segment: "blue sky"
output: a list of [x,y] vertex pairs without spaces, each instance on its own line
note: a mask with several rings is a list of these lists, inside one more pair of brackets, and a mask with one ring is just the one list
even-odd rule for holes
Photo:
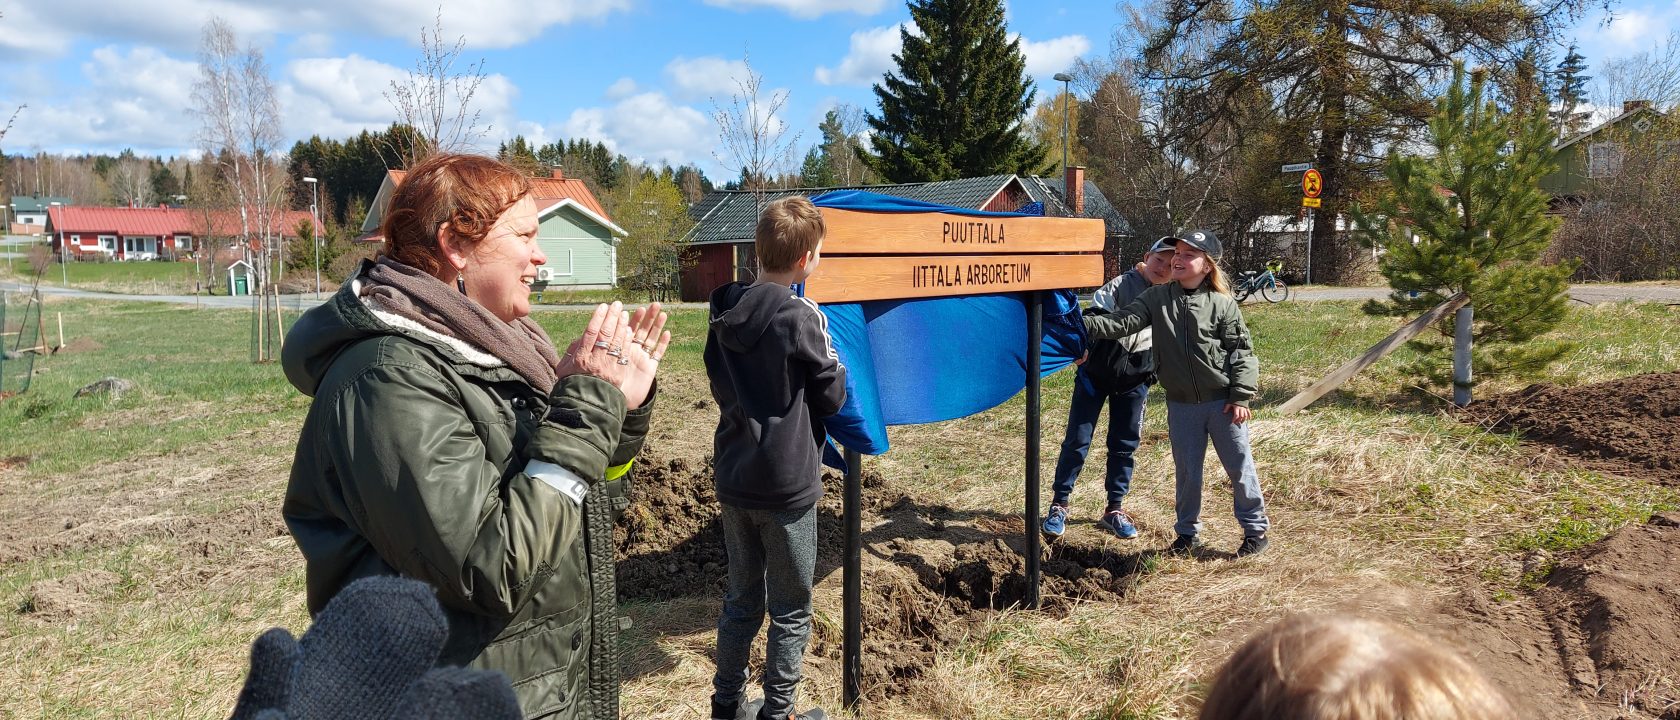
[[[489,78],[474,100],[490,129],[485,148],[517,133],[539,142],[584,137],[600,140],[637,160],[698,164],[719,179],[712,99],[726,104],[744,55],[769,87],[789,93],[781,118],[810,145],[824,111],[838,103],[874,108],[870,84],[888,69],[908,12],[901,0],[479,0],[446,2],[442,10],[445,36],[466,36],[468,59],[483,58]],[[228,20],[243,38],[265,49],[277,87],[288,141],[315,134],[338,137],[388,125],[394,114],[382,92],[418,58],[417,37],[439,9],[433,3],[404,0],[46,0],[0,0],[0,111],[28,104],[3,146],[7,153],[115,151],[123,148],[168,155],[192,152],[197,122],[190,107],[197,41],[203,22],[213,14]],[[1019,34],[1042,99],[1056,90],[1050,76],[1080,59],[1106,58],[1122,13],[1106,0],[1014,0],[1009,3],[1009,31]],[[1620,4],[1613,22],[1594,11],[1556,45],[1578,41],[1592,66],[1657,46],[1680,17],[1680,3],[1657,1]]]

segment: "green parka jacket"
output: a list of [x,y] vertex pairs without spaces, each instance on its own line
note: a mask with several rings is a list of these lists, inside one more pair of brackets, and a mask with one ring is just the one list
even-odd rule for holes
[[1236,301],[1231,296],[1213,290],[1208,282],[1193,290],[1186,290],[1177,281],[1148,288],[1131,303],[1112,314],[1085,316],[1086,329],[1097,339],[1119,339],[1146,328],[1151,328],[1156,375],[1170,402],[1199,403],[1223,400],[1246,407],[1257,392],[1258,362],[1252,350],[1251,338]]
[[329,302],[304,314],[286,338],[282,365],[291,384],[314,399],[298,444],[282,513],[307,563],[307,605],[314,615],[345,585],[365,576],[401,574],[433,584],[451,626],[440,663],[502,671],[511,680],[527,718],[618,718],[616,586],[614,582],[612,519],[623,503],[623,478],[645,437],[653,402],[627,414],[623,395],[606,381],[586,376],[568,376],[551,389],[536,389],[492,355],[368,308],[357,296],[360,271]]

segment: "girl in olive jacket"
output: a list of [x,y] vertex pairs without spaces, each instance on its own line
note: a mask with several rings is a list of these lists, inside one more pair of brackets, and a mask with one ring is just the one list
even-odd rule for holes
[[1176,468],[1176,539],[1169,551],[1186,555],[1199,546],[1203,467],[1209,439],[1233,484],[1235,515],[1246,536],[1236,554],[1245,557],[1265,550],[1269,525],[1248,436],[1249,402],[1257,392],[1258,364],[1243,317],[1216,262],[1222,247],[1212,232],[1196,231],[1176,239],[1172,281],[1148,289],[1126,307],[1113,314],[1086,316],[1086,328],[1095,339],[1117,339],[1151,327],[1157,377],[1166,394],[1170,443]]

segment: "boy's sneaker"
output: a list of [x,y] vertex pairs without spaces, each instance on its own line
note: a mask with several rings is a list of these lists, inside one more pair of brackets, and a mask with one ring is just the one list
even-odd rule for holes
[[745,703],[739,702],[727,705],[719,703],[714,697],[712,701],[711,720],[750,720],[756,717],[762,705],[762,700],[755,700]]
[[1052,538],[1058,538],[1064,534],[1069,511],[1067,505],[1053,503],[1050,508],[1042,524],[1042,533]]
[[1122,539],[1132,539],[1138,536],[1138,530],[1124,511],[1119,509],[1106,512],[1096,525]]
[[790,712],[785,718],[769,716],[760,712],[758,716],[758,720],[825,720],[826,714],[822,709],[813,707],[803,712],[795,714]]
[[1197,535],[1178,535],[1176,539],[1170,546],[1166,552],[1173,555],[1188,556],[1201,547],[1202,543]]
[[1256,536],[1246,536],[1236,553],[1237,557],[1245,557],[1260,554],[1267,548],[1268,542],[1264,534]]

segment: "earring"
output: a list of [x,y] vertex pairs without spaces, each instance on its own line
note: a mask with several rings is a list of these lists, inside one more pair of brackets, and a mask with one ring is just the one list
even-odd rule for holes
[[464,281],[464,275],[458,274],[457,279],[457,288],[460,293],[464,295],[467,293]]

